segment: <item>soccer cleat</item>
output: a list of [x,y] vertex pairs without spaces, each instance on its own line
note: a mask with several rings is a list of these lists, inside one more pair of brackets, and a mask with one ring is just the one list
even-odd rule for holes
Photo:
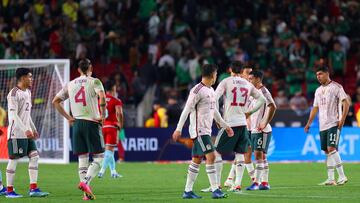
[[31,189],[29,192],[29,196],[32,197],[45,197],[49,195],[49,193],[47,192],[43,192],[38,188],[34,189]]
[[328,186],[337,185],[336,181],[334,180],[327,179],[327,180],[323,182],[318,184],[318,185],[322,186],[326,186],[324,185]]
[[233,180],[228,178],[224,183],[224,187],[229,187],[229,188],[233,187],[234,183],[234,181]]
[[212,191],[212,197],[213,199],[217,199],[226,198],[227,196],[227,194],[223,193],[220,189],[216,189],[213,193]]
[[114,179],[118,178],[122,178],[123,176],[120,174],[116,173],[112,173],[111,176],[111,178],[116,178]]
[[259,190],[259,186],[258,183],[253,183],[252,185],[247,188],[246,189],[246,190],[251,191]]
[[241,186],[240,185],[236,186],[235,185],[233,186],[228,190],[229,192],[240,193],[241,191]]
[[341,186],[342,185],[343,185],[348,182],[348,181],[347,177],[343,177],[345,178],[339,178],[337,182],[337,185]]
[[91,189],[90,186],[83,182],[80,182],[78,186],[79,189],[86,193],[86,194],[90,199],[95,200],[96,198]]
[[270,185],[266,182],[262,182],[259,186],[259,190],[270,190]]
[[99,172],[98,174],[98,178],[103,178],[104,174],[104,173]]
[[92,200],[94,199],[91,199],[91,197],[89,197],[85,192],[83,195],[83,198],[81,198],[85,201]]
[[0,196],[6,195],[7,191],[6,187],[3,187],[0,191]]
[[182,195],[183,199],[199,199],[203,197],[196,195],[193,191],[185,192],[184,190],[183,197]]
[[8,198],[19,198],[24,197],[22,195],[18,194],[14,191],[10,192],[8,192],[5,197]]
[[212,192],[211,187],[210,185],[210,187],[202,189],[201,188],[201,192],[207,193]]

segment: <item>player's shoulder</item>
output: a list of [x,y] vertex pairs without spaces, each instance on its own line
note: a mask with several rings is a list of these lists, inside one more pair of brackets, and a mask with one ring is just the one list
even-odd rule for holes
[[8,96],[12,97],[16,97],[17,95],[20,91],[18,90],[21,90],[17,87],[15,87],[11,89],[8,95]]
[[198,84],[194,86],[191,90],[192,93],[195,94],[199,94],[202,89],[204,89],[205,85],[202,83],[198,83]]
[[264,96],[266,94],[271,94],[270,91],[265,87],[267,86],[262,86],[262,88],[261,86],[259,90],[261,91],[262,94],[263,92]]
[[340,88],[340,89],[344,87],[339,83],[335,81],[331,81],[330,85],[331,83],[331,85],[336,88]]

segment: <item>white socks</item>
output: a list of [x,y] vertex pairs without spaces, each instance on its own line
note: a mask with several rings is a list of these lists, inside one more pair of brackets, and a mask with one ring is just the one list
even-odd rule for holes
[[102,154],[94,154],[93,157],[93,161],[90,165],[87,172],[86,177],[85,175],[84,180],[83,182],[87,183],[85,184],[90,184],[91,180],[96,176],[99,171],[101,167],[101,164],[104,158],[104,153],[100,153]]
[[7,184],[8,188],[9,186],[13,186],[14,184],[15,173],[18,160],[19,159],[9,159],[8,164],[6,170],[6,174]]
[[339,176],[339,178],[345,178],[344,169],[343,171],[342,161],[338,152],[339,151],[333,151],[329,153],[328,159],[332,160],[332,161],[335,166]]
[[255,177],[255,171],[253,163],[252,162],[250,163],[245,164],[246,168],[248,172],[248,174],[251,178],[252,179],[256,178]]
[[218,186],[216,178],[216,172],[214,164],[206,164],[206,170],[209,180],[212,192],[213,190],[214,192],[217,188],[218,190]]
[[82,154],[84,155],[79,155],[78,159],[79,165],[79,171],[78,169],[79,174],[79,178],[81,182],[83,182],[86,175],[88,171],[89,163],[89,154]]
[[191,162],[188,168],[187,179],[185,187],[185,192],[189,192],[193,190],[193,186],[196,179],[198,175],[199,171],[199,169],[200,165],[193,162]]
[[221,186],[221,178],[223,166],[222,159],[221,155],[217,153],[215,153],[215,163],[214,163],[216,171],[216,184],[219,186]]
[[4,189],[3,188],[2,179],[2,172],[0,170],[0,190]]
[[39,155],[37,151],[32,151],[29,155],[29,162],[28,169],[30,180],[30,184],[32,184],[37,183],[38,175],[38,165]]
[[262,160],[256,160],[255,176],[255,178],[254,182],[259,184],[260,183],[260,179],[262,175],[264,168],[264,161]]
[[236,167],[235,172],[236,170],[235,186],[241,186],[243,175],[245,169],[244,164],[245,166],[245,159],[244,154],[242,154],[236,153],[235,157],[236,163]]
[[264,167],[263,174],[261,180],[263,182],[269,182],[269,164],[266,158],[264,161]]
[[236,162],[235,164],[236,160],[233,160],[235,161],[231,164],[231,168],[229,173],[227,179],[231,180],[235,180],[236,172]]
[[329,155],[327,155],[326,160],[327,169],[328,177],[329,180],[335,180],[335,173],[334,175],[335,168],[335,164],[332,158],[329,158]]

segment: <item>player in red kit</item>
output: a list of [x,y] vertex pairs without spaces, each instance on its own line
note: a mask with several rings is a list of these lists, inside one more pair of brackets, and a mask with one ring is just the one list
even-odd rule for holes
[[116,86],[114,82],[108,81],[105,85],[107,109],[108,115],[104,122],[103,128],[102,128],[105,144],[105,152],[103,164],[101,169],[98,175],[99,178],[102,178],[108,166],[109,166],[111,173],[111,178],[116,178],[123,177],[119,174],[118,174],[115,168],[114,149],[117,145],[118,141],[118,130],[121,130],[123,127],[123,117],[122,104],[121,100],[117,99],[115,95],[116,95]]

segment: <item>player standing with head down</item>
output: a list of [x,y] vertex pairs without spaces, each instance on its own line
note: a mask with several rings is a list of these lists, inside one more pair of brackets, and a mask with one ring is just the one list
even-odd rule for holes
[[[91,181],[97,174],[99,172],[104,155],[104,142],[101,129],[101,126],[105,118],[106,105],[104,88],[100,80],[95,78],[91,77],[92,71],[92,66],[89,59],[82,59],[78,65],[79,77],[71,81],[57,94],[53,100],[53,103],[58,112],[66,118],[73,125],[72,146],[74,154],[77,154],[79,158],[79,172],[80,182],[78,188],[85,193],[83,200],[92,199],[96,199],[89,185]],[[60,102],[67,100],[65,99],[70,99],[70,107],[73,117],[66,112]],[[93,162],[89,165],[89,153],[93,153]],[[100,100],[100,113],[99,110],[99,98]]]
[[218,187],[216,179],[216,172],[214,164],[215,155],[214,154],[214,147],[211,140],[211,135],[213,119],[222,127],[226,129],[229,137],[233,136],[233,131],[225,122],[222,118],[216,107],[215,91],[211,86],[215,83],[217,74],[217,66],[213,64],[207,64],[202,67],[202,81],[190,90],[190,93],[185,106],[180,117],[177,127],[172,136],[175,141],[181,137],[181,132],[184,124],[189,114],[190,114],[190,120],[189,133],[194,142],[192,150],[192,161],[188,169],[187,179],[184,193],[183,194],[183,198],[188,199],[193,199],[202,198],[193,192],[193,185],[198,175],[199,169],[203,156],[206,156],[206,170],[212,190],[212,198],[224,198],[225,195]]
[[[265,99],[265,103],[257,112],[250,116],[251,136],[252,149],[254,153],[256,161],[255,176],[253,184],[246,190],[269,190],[270,188],[268,183],[269,169],[269,165],[266,156],[271,139],[272,135],[272,129],[270,124],[269,124],[273,117],[277,108],[271,94],[267,88],[262,84],[263,76],[263,72],[261,71],[255,70],[249,73],[249,81],[261,92]],[[255,97],[252,101],[251,106],[257,105]]]
[[7,191],[6,198],[17,198],[23,196],[16,193],[13,188],[16,168],[19,159],[25,156],[29,156],[29,168],[28,166],[30,181],[30,189],[29,193],[30,197],[43,197],[48,195],[50,193],[43,192],[37,187],[38,171],[38,164],[39,156],[34,139],[38,139],[39,135],[31,118],[31,110],[32,104],[30,86],[31,88],[33,80],[31,70],[27,68],[18,68],[16,71],[17,86],[13,88],[7,96],[8,106],[8,111],[9,127],[7,132],[9,160],[6,170],[7,186]]
[[99,178],[102,178],[108,166],[109,166],[111,173],[111,178],[116,178],[123,177],[117,173],[116,169],[116,165],[114,157],[114,149],[117,145],[118,141],[118,130],[121,130],[123,127],[123,117],[122,104],[121,100],[120,100],[115,97],[116,93],[116,84],[111,81],[105,82],[106,99],[108,116],[105,120],[104,125],[102,130],[104,138],[105,144],[105,148],[104,159],[102,167],[98,175]]
[[[318,185],[344,185],[348,180],[344,173],[342,162],[339,152],[337,151],[340,138],[340,132],[345,122],[346,117],[349,110],[349,103],[347,99],[347,96],[342,86],[338,83],[330,79],[329,74],[329,69],[325,66],[319,66],[316,72],[317,78],[321,86],[316,89],[314,102],[312,111],[311,111],[309,119],[304,129],[306,133],[309,131],[310,126],[319,110],[320,138],[321,148],[327,155],[326,163],[327,165],[328,179],[324,182]],[[336,167],[339,177],[337,183],[335,180],[335,176],[334,171]],[[342,115],[340,115],[339,106],[340,102],[342,105]]]

